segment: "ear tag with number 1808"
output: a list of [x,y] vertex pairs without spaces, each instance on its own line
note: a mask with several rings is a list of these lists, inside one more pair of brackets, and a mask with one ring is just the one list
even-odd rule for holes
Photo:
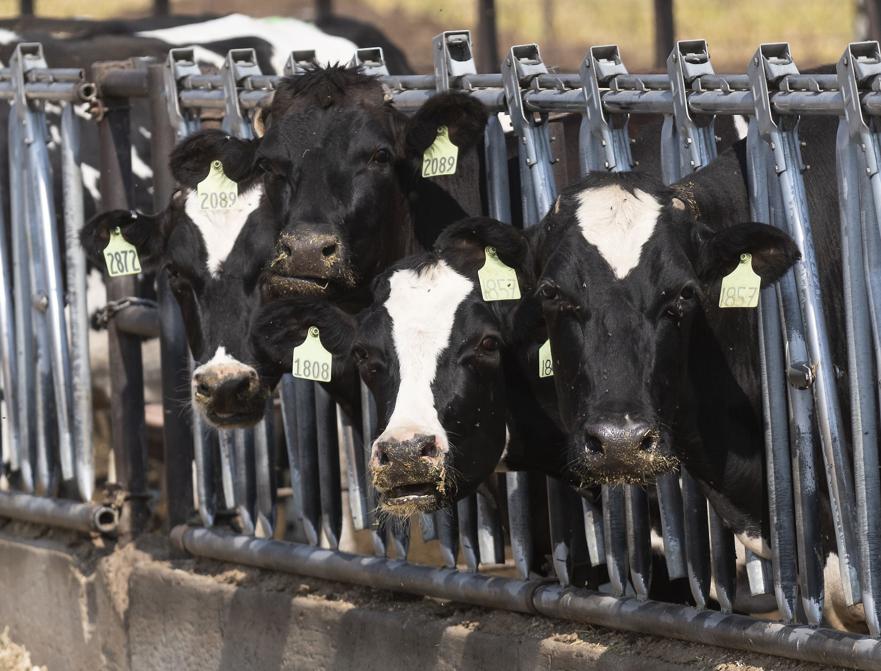
[[132,275],[142,272],[136,247],[124,238],[118,226],[111,232],[109,241],[103,252],[108,273],[112,277]]
[[754,308],[758,305],[761,283],[761,277],[755,273],[752,267],[752,255],[744,252],[740,257],[740,261],[733,271],[723,278],[721,288],[719,304],[719,308]]
[[319,328],[312,326],[308,329],[305,341],[300,345],[294,348],[293,352],[292,375],[298,378],[322,382],[330,382],[332,371],[332,355],[321,343],[319,335]]
[[485,263],[478,271],[478,277],[483,299],[488,302],[507,300],[519,300],[521,296],[516,271],[502,262],[499,258],[494,247],[485,247]]
[[458,147],[450,140],[447,126],[439,126],[437,136],[431,146],[426,149],[423,155],[422,174],[423,178],[455,174],[457,165]]
[[235,207],[238,197],[238,188],[237,183],[226,176],[224,172],[222,163],[219,159],[211,162],[208,175],[197,186],[197,193],[200,210],[225,210]]
[[540,348],[538,353],[539,357],[539,377],[544,378],[549,377],[554,375],[553,362],[550,339],[548,339]]

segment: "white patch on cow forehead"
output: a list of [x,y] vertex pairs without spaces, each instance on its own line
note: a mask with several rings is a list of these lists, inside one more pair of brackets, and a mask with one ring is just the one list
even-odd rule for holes
[[213,274],[218,273],[223,262],[227,259],[249,216],[259,205],[263,190],[262,184],[258,184],[244,193],[240,193],[235,208],[220,210],[204,210],[200,208],[201,200],[194,189],[186,197],[185,212],[199,230],[206,246],[208,257],[208,270]]
[[473,289],[473,281],[454,271],[446,262],[441,261],[418,272],[410,269],[397,270],[390,278],[390,294],[384,306],[392,320],[392,337],[399,364],[400,384],[394,409],[386,433],[398,427],[418,428],[423,433],[433,433],[443,437],[442,442],[446,443],[445,436],[437,414],[431,389],[440,355],[449,346],[456,310]]
[[594,188],[588,188],[578,194],[577,218],[583,236],[587,242],[595,246],[611,268],[617,279],[623,279],[638,263],[642,249],[653,233],[661,210],[661,205],[654,197],[637,188],[632,194],[617,184]]

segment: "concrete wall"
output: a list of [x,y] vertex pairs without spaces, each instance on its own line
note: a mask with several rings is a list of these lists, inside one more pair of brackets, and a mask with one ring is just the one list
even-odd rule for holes
[[672,671],[682,669],[816,669],[809,665],[548,620],[351,587],[345,585],[174,556],[162,536],[149,536],[120,549],[53,532],[8,524],[0,530],[0,629],[9,625],[12,638],[30,651],[34,664],[45,664],[50,671],[163,671],[275,671],[281,669],[358,669],[362,671],[493,669],[531,671],[535,669],[588,669]]

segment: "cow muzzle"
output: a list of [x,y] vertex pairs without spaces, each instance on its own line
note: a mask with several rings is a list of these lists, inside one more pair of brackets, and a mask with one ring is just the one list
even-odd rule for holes
[[622,417],[598,418],[585,424],[577,434],[571,449],[570,468],[584,484],[648,484],[658,475],[674,469],[678,462],[669,452],[668,442],[657,423],[632,418],[626,415]]
[[194,371],[192,379],[192,394],[194,404],[211,425],[221,428],[241,428],[253,426],[264,416],[267,393],[260,381],[257,372],[251,367],[236,361],[202,365]]
[[336,285],[350,286],[354,283],[346,261],[344,243],[338,235],[312,227],[299,227],[296,232],[281,234],[276,243],[275,256],[270,264],[268,274],[264,284],[264,292],[268,292],[273,298],[301,295],[323,296],[332,293]]
[[408,517],[415,512],[426,512],[438,509],[447,495],[449,486],[446,464],[446,450],[441,447],[441,442],[436,435],[415,434],[403,439],[381,437],[374,443],[370,465],[373,485],[380,494],[382,510],[397,517]]

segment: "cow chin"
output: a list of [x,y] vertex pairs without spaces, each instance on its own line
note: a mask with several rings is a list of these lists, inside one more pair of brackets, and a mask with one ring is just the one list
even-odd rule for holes
[[650,450],[629,450],[611,456],[601,453],[588,452],[586,455],[583,449],[578,450],[578,455],[569,463],[569,470],[580,487],[596,485],[621,485],[625,484],[642,485],[652,484],[658,476],[673,471],[678,465],[678,459],[660,447]]
[[264,301],[269,301],[298,296],[305,296],[330,298],[355,286],[354,280],[347,275],[330,277],[291,276],[270,272],[264,276],[262,283],[262,293]]
[[234,410],[225,412],[220,411],[211,403],[201,399],[197,393],[194,398],[194,405],[202,417],[212,426],[218,429],[252,428],[263,418],[266,407],[266,394],[261,393],[246,402],[239,403]]
[[448,479],[445,467],[441,465],[430,469],[417,469],[425,472],[410,472],[404,475],[397,469],[387,467],[379,468],[374,467],[372,477],[374,486],[380,494],[380,512],[393,517],[405,519],[417,513],[427,513],[441,509],[451,502],[451,484]]

